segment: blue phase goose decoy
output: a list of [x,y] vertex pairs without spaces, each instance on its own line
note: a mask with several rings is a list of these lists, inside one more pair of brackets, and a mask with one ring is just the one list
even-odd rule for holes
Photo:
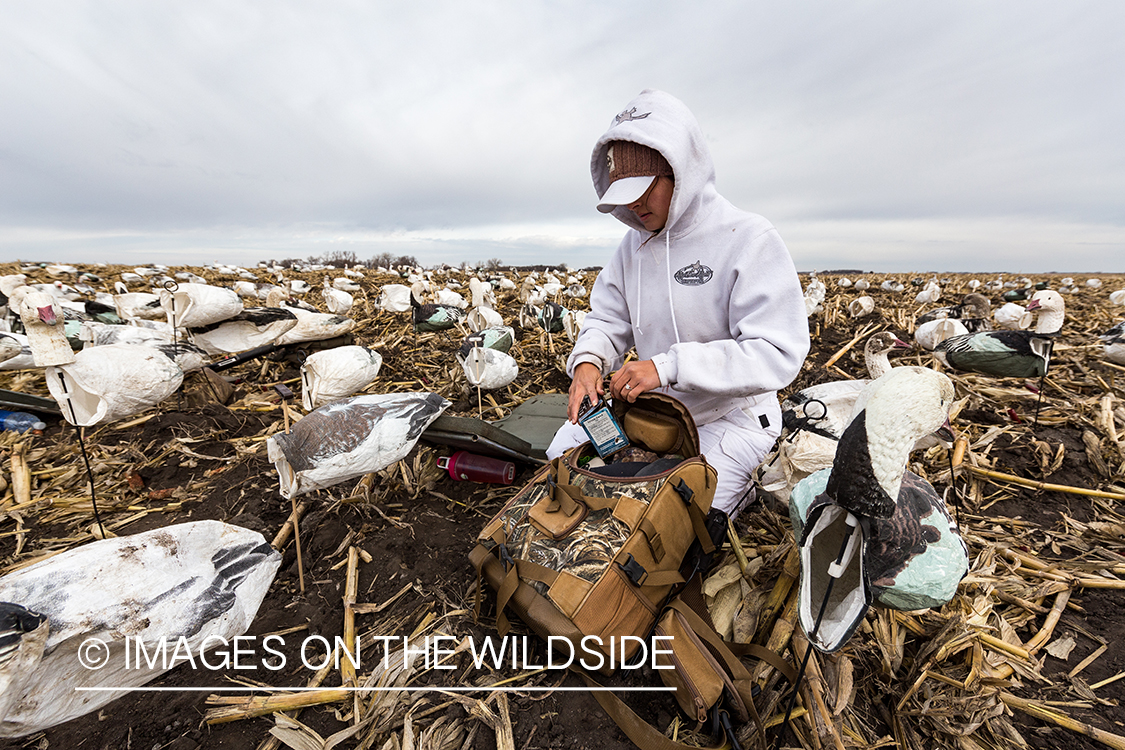
[[[86,544],[0,578],[0,603],[0,626],[0,663],[0,699],[0,736],[19,737],[54,726],[96,709],[160,675],[175,663],[184,662],[186,649],[176,650],[181,638],[197,660],[204,642],[241,636],[249,628],[281,562],[281,557],[258,532],[215,521],[196,521]],[[138,641],[153,655],[164,638],[168,660],[125,660],[125,648],[135,653]],[[91,637],[107,644],[102,653],[82,649]],[[104,656],[102,668],[84,668],[82,658]],[[115,691],[78,691],[82,688],[121,687]],[[32,647],[24,651],[22,640]],[[7,649],[18,646],[17,655]]]
[[1038,311],[1035,329],[1031,331],[1015,331],[1001,330],[967,334],[947,339],[936,346],[933,352],[935,357],[945,365],[957,370],[976,372],[997,377],[1042,377],[1048,368],[1052,341],[1061,329],[1065,316],[1065,306],[1061,294],[1051,290],[1037,291],[1027,307],[1027,311]]
[[289,433],[278,433],[267,439],[267,455],[278,471],[281,496],[289,498],[383,469],[407,456],[426,427],[452,404],[436,393],[423,392],[356,396],[331,403],[314,410],[296,422]]
[[1119,364],[1125,365],[1125,320],[1118,323],[1107,331],[1099,336],[1104,345],[1103,350],[1105,357],[1112,362]]
[[411,303],[413,327],[416,332],[430,332],[450,329],[465,318],[467,312],[458,306],[432,303],[420,304],[412,293],[410,299]]
[[899,367],[871,384],[856,403],[856,414],[842,436],[832,467],[815,473],[796,485],[790,499],[790,517],[799,546],[801,567],[798,601],[799,620],[812,645],[823,652],[834,652],[846,643],[873,601],[903,611],[938,606],[950,600],[968,569],[968,551],[941,498],[925,480],[905,469],[913,445],[919,438],[948,427],[948,414],[955,393],[949,378],[925,367]]

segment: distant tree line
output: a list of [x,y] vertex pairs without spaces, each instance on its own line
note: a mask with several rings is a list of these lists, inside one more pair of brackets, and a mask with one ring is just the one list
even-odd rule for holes
[[[338,268],[363,266],[369,268],[395,268],[404,266],[417,267],[421,265],[413,255],[397,255],[387,252],[378,254],[365,261],[360,261],[355,252],[348,250],[335,250],[318,256],[310,256],[304,259],[292,258],[269,262],[287,269],[311,265],[328,266]],[[474,263],[462,262],[459,267],[462,271],[477,270],[499,271],[503,270],[524,272],[533,271],[552,271],[567,272],[568,264],[508,266],[499,258],[491,258],[486,261],[478,261]]]

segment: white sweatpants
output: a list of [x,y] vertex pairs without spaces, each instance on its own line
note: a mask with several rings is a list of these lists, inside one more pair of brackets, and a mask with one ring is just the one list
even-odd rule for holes
[[[697,427],[700,439],[702,453],[718,473],[718,482],[712,505],[726,512],[733,519],[751,499],[746,496],[752,486],[753,472],[772,448],[780,434],[781,426],[780,406],[775,402],[762,409],[770,424],[764,428],[758,418],[735,409],[717,420]],[[546,452],[549,460],[559,456],[567,450],[589,440],[581,425],[566,421],[556,433]]]

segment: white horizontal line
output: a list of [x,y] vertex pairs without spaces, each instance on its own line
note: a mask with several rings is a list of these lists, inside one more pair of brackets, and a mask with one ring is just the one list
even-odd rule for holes
[[90,687],[76,687],[75,691],[88,692],[125,691],[136,692],[318,692],[339,691],[371,693],[382,692],[545,692],[551,691],[570,692],[662,692],[675,691],[675,687],[544,687],[540,686],[526,687],[148,687],[144,686],[132,687],[114,687],[92,686]]

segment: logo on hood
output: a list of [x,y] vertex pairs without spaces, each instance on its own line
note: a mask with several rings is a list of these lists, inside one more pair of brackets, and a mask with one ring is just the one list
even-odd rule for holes
[[637,107],[632,108],[624,111],[615,116],[615,126],[624,122],[645,119],[652,113],[650,112],[639,115],[636,115]]
[[700,286],[710,281],[713,276],[713,270],[697,261],[695,263],[684,267],[680,269],[674,274],[674,278],[677,283],[686,286]]

